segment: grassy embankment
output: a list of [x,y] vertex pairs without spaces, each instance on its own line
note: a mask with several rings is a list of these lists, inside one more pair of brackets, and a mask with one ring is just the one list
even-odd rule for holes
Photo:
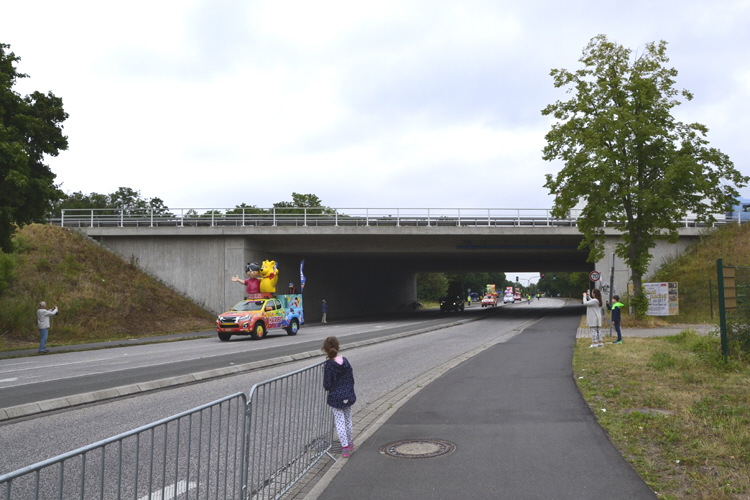
[[[719,340],[716,335],[700,336],[689,330],[676,336],[663,338],[626,338],[623,345],[606,344],[604,349],[588,349],[589,339],[579,339],[574,356],[574,372],[580,391],[613,443],[661,499],[750,499],[750,354],[734,351],[727,365],[722,362]],[[653,277],[653,281],[678,281],[681,316],[668,320],[679,323],[714,322],[709,308],[708,291],[709,280],[716,286],[716,258],[723,258],[727,264],[750,266],[750,225],[728,227],[707,236],[682,256],[668,263]]]
[[6,279],[10,274],[9,286],[0,292],[0,351],[39,347],[35,313],[40,300],[45,300],[50,308],[56,304],[61,312],[52,319],[48,346],[75,344],[206,330],[213,328],[213,315],[130,264],[74,231],[57,227],[34,224],[25,227],[15,235],[16,250],[13,254],[1,255]]

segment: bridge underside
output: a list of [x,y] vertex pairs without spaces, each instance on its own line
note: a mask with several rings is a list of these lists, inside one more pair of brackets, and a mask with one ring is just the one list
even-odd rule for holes
[[[244,287],[231,281],[232,276],[244,277],[244,265],[248,262],[277,261],[279,268],[277,291],[284,292],[289,283],[300,284],[300,262],[305,259],[304,272],[307,282],[304,292],[306,321],[315,321],[320,319],[320,303],[323,298],[329,303],[329,318],[360,316],[399,310],[416,298],[416,272],[588,272],[596,266],[586,262],[588,250],[577,250],[582,238],[575,227],[511,228],[465,227],[415,227],[409,228],[377,227],[237,227],[142,228],[84,228],[84,232],[128,260],[135,260],[144,270],[184,293],[213,312],[222,312],[243,298]],[[608,269],[611,264],[609,259],[601,268]]]

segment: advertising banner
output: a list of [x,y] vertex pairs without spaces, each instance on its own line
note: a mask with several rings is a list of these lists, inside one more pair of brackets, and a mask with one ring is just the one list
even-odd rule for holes
[[658,283],[643,283],[643,289],[644,293],[649,299],[649,307],[646,314],[652,316],[660,316],[677,315],[679,311],[678,286],[677,282],[660,282]]

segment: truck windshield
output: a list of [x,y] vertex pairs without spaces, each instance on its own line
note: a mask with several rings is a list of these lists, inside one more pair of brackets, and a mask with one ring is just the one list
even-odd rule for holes
[[244,301],[239,303],[232,308],[233,311],[261,311],[263,308],[264,301]]

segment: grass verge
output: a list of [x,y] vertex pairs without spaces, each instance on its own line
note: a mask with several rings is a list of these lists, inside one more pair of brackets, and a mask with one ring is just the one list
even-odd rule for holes
[[6,351],[38,347],[39,335],[36,323],[36,310],[41,299],[50,306],[59,305],[60,313],[52,318],[48,346],[66,345],[157,336],[171,333],[194,332],[213,328],[214,316],[193,302],[142,271],[134,261],[128,262],[87,239],[78,232],[53,226],[31,224],[21,229],[13,239],[16,250],[13,254],[4,254],[0,262],[0,350]]
[[615,446],[660,498],[671,499],[750,499],[750,367],[746,362],[732,361],[722,364],[718,337],[699,335],[688,329],[677,336],[652,338],[626,338],[622,345],[606,344],[604,348],[588,349],[589,339],[579,339],[576,345],[573,362],[574,373],[580,391]]

